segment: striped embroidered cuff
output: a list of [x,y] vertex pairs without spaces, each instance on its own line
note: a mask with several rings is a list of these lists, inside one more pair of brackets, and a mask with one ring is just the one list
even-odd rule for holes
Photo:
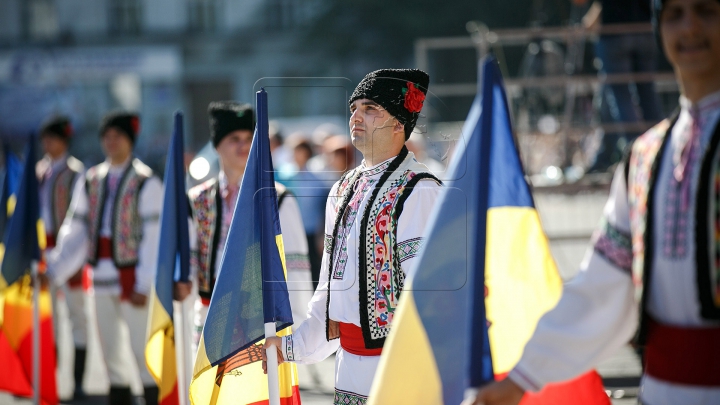
[[309,256],[305,254],[285,254],[286,263],[287,271],[301,271],[305,270],[309,272],[310,268]]
[[509,378],[518,385],[525,391],[536,392],[540,391],[543,387],[541,385],[536,383],[524,372],[523,372],[516,367],[508,373],[508,378]]
[[631,235],[619,230],[611,225],[607,220],[603,220],[600,229],[593,237],[594,243],[594,251],[605,259],[614,266],[625,271],[630,272],[632,267],[632,262],[633,258],[632,251]]
[[292,334],[288,335],[283,337],[283,354],[285,358],[286,361],[294,361],[293,342],[292,338]]
[[398,243],[397,247],[398,257],[399,262],[401,263],[407,260],[416,256],[420,250],[424,242],[422,238],[414,238]]

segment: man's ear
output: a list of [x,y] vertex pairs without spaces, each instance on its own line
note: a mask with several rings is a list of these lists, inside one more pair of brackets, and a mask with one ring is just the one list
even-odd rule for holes
[[395,122],[395,124],[393,128],[393,132],[402,132],[404,137],[404,126],[400,121],[396,119]]

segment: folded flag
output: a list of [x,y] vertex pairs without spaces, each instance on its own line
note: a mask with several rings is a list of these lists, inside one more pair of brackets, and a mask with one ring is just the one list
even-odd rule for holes
[[185,175],[183,156],[183,115],[178,112],[174,118],[174,130],[167,156],[165,172],[165,183],[160,228],[158,263],[155,283],[151,291],[149,323],[145,353],[147,367],[159,387],[159,405],[179,405],[177,367],[175,339],[175,329],[173,321],[173,289],[175,281],[188,281],[190,253],[188,221],[188,208],[186,196]]

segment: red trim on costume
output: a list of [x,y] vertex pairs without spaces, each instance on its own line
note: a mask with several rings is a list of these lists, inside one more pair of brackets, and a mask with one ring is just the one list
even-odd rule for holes
[[56,236],[53,234],[46,234],[46,248],[51,249],[49,248],[54,248],[56,245]]
[[339,322],[340,338],[340,344],[343,349],[349,353],[361,356],[379,356],[382,352],[382,348],[374,349],[367,349],[365,346],[362,330],[359,326],[349,323],[345,323]]
[[645,351],[645,373],[657,379],[673,383],[700,386],[720,387],[720,327],[702,328],[692,328],[678,327],[662,324],[648,317],[648,336]]
[[[119,274],[119,279],[121,290],[121,300],[129,300],[130,297],[134,289],[136,279],[135,272],[135,266],[124,267],[118,268]],[[112,260],[112,242],[110,238],[101,237],[98,241],[98,254],[97,256],[98,260],[103,259],[108,259]]]

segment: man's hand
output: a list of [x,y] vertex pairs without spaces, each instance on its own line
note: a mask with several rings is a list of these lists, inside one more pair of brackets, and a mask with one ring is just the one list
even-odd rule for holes
[[463,402],[462,405],[518,405],[524,394],[524,390],[511,380],[506,378],[503,380],[498,382],[494,382],[480,389],[474,399],[469,399]]
[[175,282],[174,284],[173,299],[177,301],[183,301],[191,292],[192,286],[192,282],[188,281],[189,282]]
[[264,346],[263,344],[262,353],[262,364],[263,372],[267,375],[267,357],[266,350],[272,346],[276,347],[278,360],[278,365],[283,363],[284,361],[281,346],[282,342],[282,338],[278,337],[270,337],[266,339]]
[[130,302],[133,306],[140,307],[145,306],[147,302],[147,295],[139,293],[135,291],[134,290],[130,296]]

